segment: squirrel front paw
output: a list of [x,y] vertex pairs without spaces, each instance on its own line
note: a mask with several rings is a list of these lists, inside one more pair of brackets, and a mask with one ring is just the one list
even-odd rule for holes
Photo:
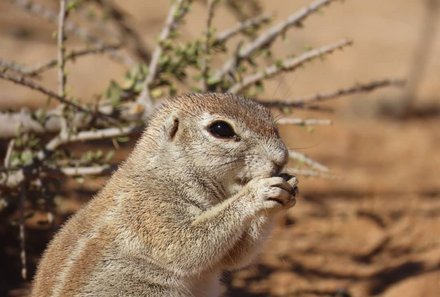
[[295,205],[296,201],[296,195],[298,191],[296,177],[285,175],[281,175],[281,176],[258,179],[251,180],[246,186],[247,195],[246,195],[249,201],[255,210],[273,210],[289,208]]

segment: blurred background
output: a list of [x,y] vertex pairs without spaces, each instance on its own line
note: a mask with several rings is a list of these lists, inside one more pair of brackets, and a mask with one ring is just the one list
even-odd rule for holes
[[[274,52],[283,55],[302,51],[306,47],[317,47],[345,38],[353,40],[354,45],[292,73],[287,73],[268,82],[259,97],[263,99],[287,99],[350,86],[362,81],[382,79],[407,78],[408,82],[404,88],[384,88],[371,93],[349,96],[327,104],[335,112],[320,114],[309,112],[311,116],[332,119],[333,125],[313,128],[283,126],[281,132],[288,146],[309,156],[330,168],[335,178],[300,177],[300,196],[295,207],[281,219],[267,246],[255,265],[241,271],[229,274],[224,278],[231,296],[380,296],[391,297],[440,296],[440,58],[440,5],[437,0],[350,0],[335,3],[307,19],[303,27],[290,30],[275,45]],[[27,12],[18,6],[29,1],[0,1],[0,59],[27,65],[36,65],[56,57],[55,25]],[[60,206],[52,226],[40,226],[35,216],[26,221],[29,279],[47,242],[62,222],[98,190],[106,178],[94,178],[80,184],[72,180],[57,198]],[[69,79],[67,89],[72,96],[91,102],[106,89],[110,80],[121,81],[127,68],[101,55],[91,55],[68,65]],[[20,278],[20,247],[17,225],[10,222],[10,214],[0,214],[0,296],[23,296],[30,281]],[[152,50],[169,9],[169,1],[114,0],[115,4],[125,13],[126,21],[133,27],[146,49]],[[0,110],[34,109],[46,103],[46,96],[0,79]],[[254,1],[238,1],[250,15],[264,12],[272,14],[274,24],[312,1],[260,0],[256,6]],[[207,7],[205,1],[195,1],[180,32],[183,39],[190,39],[202,34],[205,27]],[[220,6],[213,20],[214,26],[221,32],[242,17],[227,6]],[[52,69],[39,76],[39,82],[51,89],[57,89],[56,70]],[[116,157],[122,161],[132,147],[133,141],[122,145]],[[37,0],[42,4],[57,12],[59,2],[51,0]],[[68,39],[67,46],[75,49],[82,41],[73,36]],[[95,27],[102,38],[107,33]],[[7,143],[1,141],[3,155]]]

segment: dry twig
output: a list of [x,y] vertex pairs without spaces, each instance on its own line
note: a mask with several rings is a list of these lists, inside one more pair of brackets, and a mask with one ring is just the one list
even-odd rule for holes
[[[106,44],[94,47],[89,47],[84,49],[78,50],[74,50],[69,53],[65,55],[65,62],[69,61],[74,60],[80,57],[92,54],[101,54],[107,52],[116,50],[120,48],[121,44],[110,45],[112,44]],[[41,64],[33,68],[24,69],[21,73],[24,75],[35,76],[56,66],[57,66],[58,59],[53,59],[49,61]]]
[[65,43],[66,39],[65,32],[65,23],[68,13],[66,7],[66,0],[60,0],[59,19],[58,23],[57,38],[57,54],[58,76],[58,82],[59,86],[58,91],[60,97],[66,97],[66,81],[67,79],[65,65],[65,57],[66,47]]
[[271,16],[267,14],[263,14],[249,19],[244,21],[237,24],[233,27],[229,29],[222,32],[218,33],[214,41],[214,45],[221,44],[222,44],[236,35],[249,29],[253,27],[258,26],[269,21],[271,17]]
[[26,182],[22,182],[21,187],[20,194],[20,198],[19,221],[19,228],[20,250],[21,272],[21,276],[23,280],[27,280],[27,264],[26,245],[26,241],[25,218],[25,204],[27,193],[27,186]]
[[163,44],[169,37],[171,33],[176,27],[179,23],[186,12],[185,9],[182,13],[182,8],[186,0],[175,0],[169,11],[165,24],[159,36],[156,47],[152,55],[152,57],[148,67],[148,73],[146,78],[144,82],[144,87],[142,92],[138,99],[138,103],[144,106],[144,110],[151,110],[153,106],[152,99],[150,95],[150,87],[157,75],[159,68],[159,61],[163,51]]
[[[14,4],[20,8],[32,14],[43,18],[50,22],[58,24],[58,17],[57,13],[42,5],[29,0],[9,0]],[[78,25],[70,21],[65,23],[66,31],[67,31],[84,40],[88,42],[95,43],[104,43],[98,38],[89,33],[88,31],[82,28]]]
[[28,79],[23,77],[11,75],[4,72],[0,72],[0,78],[7,80],[12,82],[29,88],[37,91],[51,98],[53,98],[64,104],[65,104],[79,111],[87,113],[96,114],[94,112],[74,103],[70,100],[63,97]]
[[312,170],[304,169],[291,168],[287,168],[286,172],[295,176],[314,177],[324,178],[329,179],[336,179],[339,177],[329,173]]
[[92,130],[88,131],[82,131],[72,135],[59,135],[51,140],[46,146],[44,151],[39,152],[37,156],[41,159],[43,159],[45,155],[54,151],[55,149],[64,144],[80,141],[94,140],[101,139],[118,137],[128,135],[140,131],[141,127],[137,125],[130,125],[130,126],[118,128],[118,127],[109,128]]
[[405,80],[401,79],[384,79],[365,83],[358,83],[353,86],[339,89],[335,91],[326,92],[297,98],[293,99],[266,101],[265,100],[263,104],[270,107],[283,108],[287,107],[300,108],[308,107],[313,103],[317,103],[359,93],[368,93],[380,88],[392,86],[397,87],[403,87],[405,84]]
[[328,5],[337,0],[317,0],[308,6],[291,15],[283,21],[273,26],[261,34],[253,41],[239,51],[237,55],[228,60],[218,72],[216,73],[215,80],[221,80],[227,73],[232,73],[238,64],[239,61],[250,57],[254,53],[259,50],[270,45],[276,38],[284,33],[288,29],[295,26],[301,26],[302,22],[309,16],[317,11],[322,7]]
[[[68,12],[66,6],[66,0],[60,0],[59,17],[57,35],[57,54],[58,76],[58,93],[61,98],[66,98],[66,85],[67,79],[65,65],[65,55],[66,47],[65,42],[66,38],[65,33],[65,23],[67,16]],[[66,115],[61,117],[61,126],[60,135],[68,135],[68,127]],[[63,112],[66,106],[63,103],[60,108],[63,114]]]
[[332,121],[328,119],[310,119],[290,118],[284,118],[277,120],[277,124],[280,125],[289,125],[308,126],[320,126],[331,125]]
[[115,170],[115,166],[109,165],[95,165],[97,166],[77,167],[65,167],[59,168],[59,170],[58,171],[67,176],[74,176],[95,175],[100,175],[107,174]]
[[112,21],[116,24],[120,32],[120,38],[122,43],[126,44],[128,39],[130,41],[130,45],[134,50],[135,54],[144,62],[151,60],[151,55],[149,49],[145,45],[141,37],[133,27],[131,26],[126,13],[114,3],[110,0],[94,0],[94,2],[101,6],[105,11],[106,16],[110,17]]
[[[37,76],[42,73],[52,68],[57,66],[58,62],[57,57],[34,67],[29,67],[21,65],[17,63],[4,60],[0,58],[0,67],[5,69],[10,70],[24,76]],[[65,62],[74,60],[80,57],[92,54],[100,54],[119,49],[122,46],[119,44],[106,44],[101,46],[89,47],[79,50],[74,50],[65,55]]]
[[27,75],[25,74],[31,70],[31,69],[23,65],[21,65],[15,62],[7,61],[3,59],[0,59],[0,71],[9,70],[17,73],[21,75]]
[[9,168],[12,155],[13,149],[14,151],[15,139],[11,139],[8,144],[8,145],[4,161],[4,168],[8,169]]
[[261,71],[259,71],[244,78],[229,88],[228,92],[235,94],[238,93],[256,83],[260,81],[265,80],[279,74],[284,71],[288,71],[291,72],[300,67],[306,63],[329,54],[330,54],[336,50],[341,49],[352,44],[352,41],[344,39],[339,42],[308,51],[301,55],[297,57],[289,58],[284,60],[279,63],[274,64]]
[[[57,13],[42,5],[29,0],[9,0],[18,7],[31,14],[41,17],[46,20],[53,23],[58,23],[58,17]],[[65,28],[66,32],[71,33],[77,37],[89,43],[94,44],[98,46],[103,46],[107,44],[107,42],[93,35],[88,31],[77,24],[68,20],[65,24]],[[129,56],[120,54],[115,52],[110,52],[110,57],[114,60],[128,66],[134,65],[134,62]]]
[[329,171],[328,167],[318,162],[313,160],[304,154],[293,150],[289,150],[289,158],[299,161],[301,163],[303,163],[315,170],[322,172],[327,172]]
[[212,31],[212,23],[214,15],[214,10],[217,3],[218,5],[218,0],[208,0],[208,10],[206,23],[206,28],[204,46],[204,52],[201,69],[202,79],[202,90],[207,91],[209,87],[208,83],[210,67],[209,66],[211,58],[211,41],[213,32]]

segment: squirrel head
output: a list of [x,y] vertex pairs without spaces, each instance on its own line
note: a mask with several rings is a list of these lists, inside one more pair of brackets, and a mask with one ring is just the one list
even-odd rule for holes
[[237,192],[250,180],[257,177],[269,177],[279,174],[287,162],[288,156],[286,146],[280,138],[275,122],[268,109],[255,101],[230,94],[207,93],[178,96],[163,102],[151,119],[138,147],[142,150],[148,146],[148,151],[144,151],[144,158],[136,158],[137,160],[154,158],[158,164],[166,166],[167,171],[178,171],[180,175],[185,175],[189,178],[194,177],[207,183],[215,183],[226,196]]

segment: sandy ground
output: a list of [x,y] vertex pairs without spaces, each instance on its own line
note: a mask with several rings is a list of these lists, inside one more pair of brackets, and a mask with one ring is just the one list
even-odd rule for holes
[[[279,220],[279,224],[256,264],[247,269],[226,275],[225,280],[231,296],[334,296],[435,297],[440,295],[440,119],[438,111],[440,88],[440,47],[439,28],[423,81],[417,93],[417,107],[420,112],[402,121],[377,115],[378,107],[389,101],[398,100],[402,94],[401,90],[390,89],[344,99],[332,105],[337,111],[333,114],[307,114],[313,117],[329,117],[335,122],[332,126],[316,128],[313,133],[302,128],[282,127],[282,135],[289,146],[309,155],[329,166],[338,177],[334,179],[300,178],[301,194],[295,207]],[[333,89],[376,78],[407,76],[418,37],[423,11],[422,1],[412,0],[365,1],[353,0],[335,4],[307,20],[304,29],[289,32],[283,41],[278,42],[276,52],[282,55],[302,51],[305,45],[319,46],[346,37],[355,40],[354,46],[269,83],[264,96],[268,98],[286,98]],[[3,0],[0,4],[0,58],[34,65],[55,56],[55,48],[51,33],[54,27],[16,9]],[[105,88],[109,79],[119,80],[125,68],[102,57],[89,57],[69,67],[70,93],[88,100]],[[3,226],[0,230],[2,245],[0,261],[0,295],[19,295],[24,283],[20,281],[15,227]],[[168,8],[160,1],[121,0],[117,2],[128,12],[144,37],[147,45],[151,45],[160,28]],[[36,107],[46,100],[34,92],[0,81],[0,108]],[[262,1],[263,7],[280,20],[309,1]],[[29,250],[32,266],[51,235],[51,230],[29,229]],[[185,39],[198,34],[203,27],[204,6],[196,3],[184,31]],[[221,10],[214,22],[222,29],[235,20],[226,10]],[[55,72],[50,71],[40,81],[55,90],[56,85]],[[88,197],[96,188],[83,188],[72,197]],[[67,212],[78,207],[83,200],[76,199],[66,203]],[[69,42],[73,48],[78,43],[74,39]],[[437,104],[437,111],[429,107]]]

